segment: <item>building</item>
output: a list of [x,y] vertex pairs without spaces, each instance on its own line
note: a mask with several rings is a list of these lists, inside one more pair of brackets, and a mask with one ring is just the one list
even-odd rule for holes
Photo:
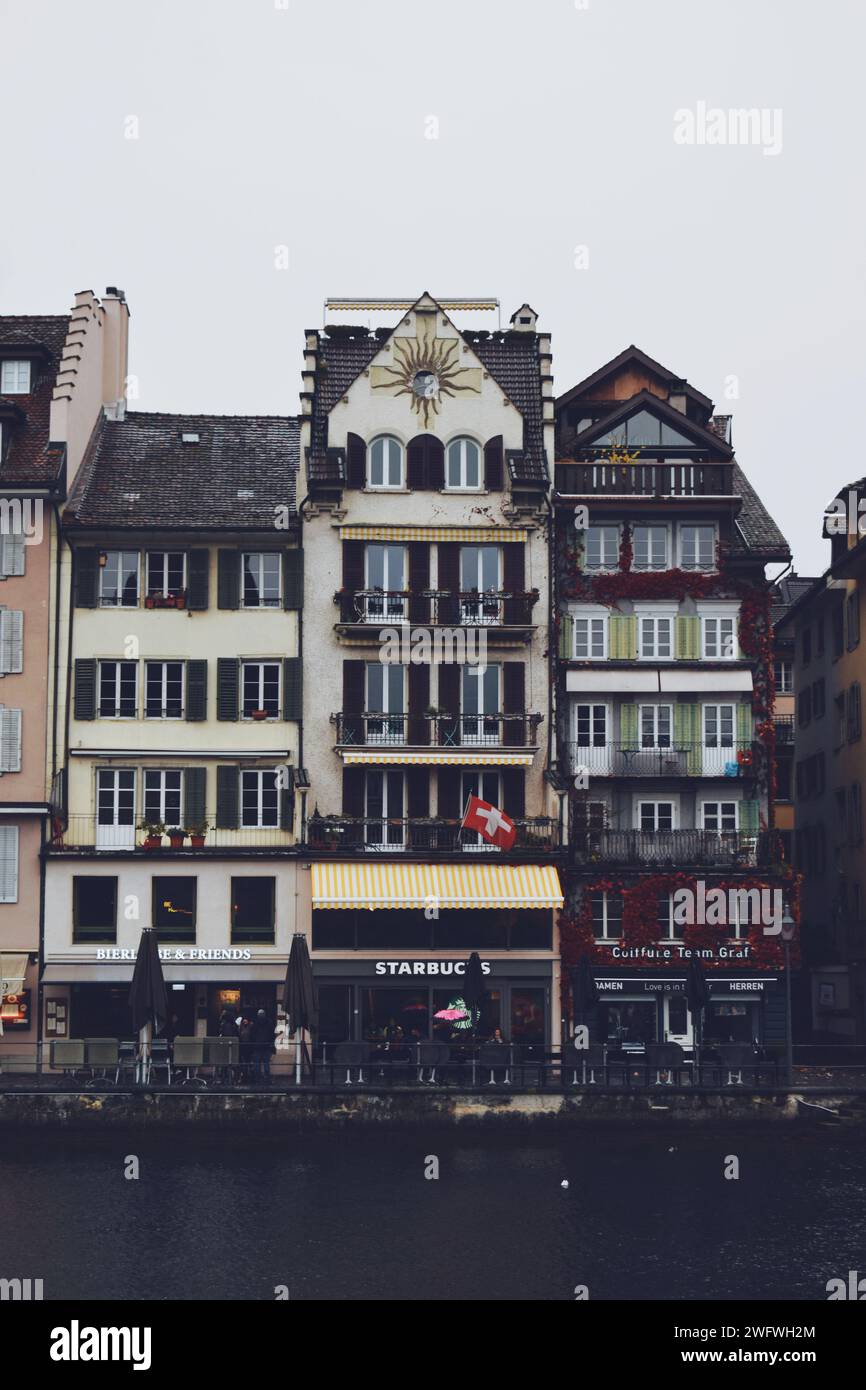
[[794,642],[790,630],[782,626],[791,605],[816,582],[813,578],[801,577],[794,571],[775,581],[771,613],[774,635],[774,680],[775,694],[774,721],[776,740],[775,792],[772,822],[777,832],[783,856],[788,863],[794,863],[794,747],[795,739]]
[[[312,954],[320,1001],[319,1043],[404,1037],[460,1037],[460,976],[470,952],[478,950],[490,983],[478,1031],[487,1036],[497,1026],[515,1043],[541,1043],[559,1038],[558,946],[554,910],[562,900],[556,871],[560,826],[544,771],[551,732],[547,642],[549,614],[549,462],[554,447],[550,342],[525,304],[503,332],[461,328],[457,318],[484,305],[436,300],[426,293],[416,301],[354,301],[343,306],[358,317],[379,307],[394,314],[390,325],[376,330],[339,323],[307,333],[301,431],[302,542],[305,555],[304,636],[304,735],[313,810],[308,829]],[[463,809],[474,793],[517,823],[513,849],[500,850],[460,827]]]
[[45,855],[44,1036],[127,1036],[130,1028],[127,995],[142,927],[156,928],[170,992],[169,1034],[213,1035],[222,1008],[276,1010],[293,932],[304,911],[298,907],[295,850],[300,800],[295,794],[301,755],[300,613],[303,590],[295,495],[299,431],[297,419],[127,413],[101,417],[63,512],[59,587],[62,594],[60,676],[62,798]]
[[866,649],[861,641],[862,594],[866,576],[866,545],[858,525],[866,497],[866,479],[842,489],[824,518],[824,534],[831,542],[830,566],[790,606],[777,631],[793,650],[796,709],[794,760],[795,865],[803,875],[803,958],[808,996],[804,1010],[815,1041],[866,1043],[866,924],[863,897],[866,875],[863,834],[863,799],[866,771],[861,708],[866,669]]
[[695,955],[707,970],[712,998],[704,1016],[706,1040],[772,1042],[785,1037],[781,919],[796,910],[796,882],[783,864],[772,828],[773,726],[773,652],[766,564],[789,560],[788,546],[734,458],[728,417],[714,415],[710,399],[633,345],[557,399],[555,484],[558,657],[555,687],[558,752],[552,776],[569,795],[571,821],[565,914],[560,926],[565,971],[587,954],[596,967],[600,1000],[594,1022],[598,1040],[627,1047],[657,1041],[695,1044],[685,988],[688,963]]
[[127,308],[121,291],[109,289],[101,302],[89,291],[78,294],[68,315],[0,316],[0,676],[3,682],[0,710],[0,960],[2,1019],[0,1049],[33,1056],[38,1039],[37,990],[43,902],[40,852],[48,834],[62,735],[62,712],[55,703],[54,691],[62,641],[57,585],[58,514],[102,410],[116,411],[125,393]]

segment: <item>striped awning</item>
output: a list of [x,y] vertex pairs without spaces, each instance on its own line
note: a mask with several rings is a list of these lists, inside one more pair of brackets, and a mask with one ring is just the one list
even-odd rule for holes
[[353,908],[380,909],[425,908],[432,899],[440,909],[559,908],[563,903],[563,895],[556,868],[550,865],[529,865],[377,863],[317,863],[312,864],[312,905],[314,909]]
[[376,752],[343,752],[343,765],[378,765],[382,766],[421,765],[498,766],[531,766],[535,756],[531,753],[470,753],[458,751],[448,752],[421,752],[417,753],[393,752],[384,749]]
[[530,533],[524,528],[515,529],[499,527],[452,527],[379,525],[375,526],[352,525],[340,527],[340,540],[389,541],[419,541],[479,543],[503,543],[508,542],[525,543]]

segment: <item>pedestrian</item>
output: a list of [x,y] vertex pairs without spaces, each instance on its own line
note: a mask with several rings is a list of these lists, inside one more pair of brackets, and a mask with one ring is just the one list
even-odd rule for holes
[[274,1052],[275,1029],[273,1024],[268,1018],[265,1010],[260,1008],[252,1025],[251,1036],[255,1074],[257,1079],[261,1077],[269,1081],[271,1073],[270,1068],[271,1057]]
[[249,1016],[243,1015],[239,1027],[239,1054],[241,1075],[244,1080],[251,1080],[253,1072],[253,1058],[252,1037],[253,1023]]
[[220,1015],[218,1022],[218,1036],[228,1038],[238,1036],[238,1029],[232,1011],[225,1007]]

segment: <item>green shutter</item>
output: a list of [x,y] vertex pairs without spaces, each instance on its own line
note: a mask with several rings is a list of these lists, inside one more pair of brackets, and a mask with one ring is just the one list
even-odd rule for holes
[[675,658],[686,660],[699,660],[701,655],[700,648],[700,620],[699,616],[678,615],[675,620]]
[[238,721],[239,715],[240,661],[235,658],[219,658],[217,662],[217,719],[221,721]]
[[208,664],[206,660],[189,660],[186,665],[186,720],[200,722],[206,720],[207,714],[207,668]]
[[89,659],[76,659],[74,670],[74,718],[82,720],[93,720],[96,716],[96,700],[97,660]]
[[563,659],[567,660],[572,658],[574,654],[574,620],[571,615],[563,613],[561,617],[559,640],[559,656]]
[[210,552],[206,549],[193,549],[188,552],[187,561],[187,608],[192,611],[202,611],[208,609],[209,599],[209,570]]
[[188,830],[193,827],[203,825],[206,819],[206,769],[202,767],[184,769],[184,827]]
[[609,648],[611,660],[635,660],[637,656],[637,619],[635,615],[626,615],[619,613],[611,613],[609,624]]
[[240,578],[241,556],[240,552],[236,550],[221,549],[218,553],[218,608],[223,609],[237,609],[240,605]]
[[758,800],[742,800],[739,804],[739,828],[741,833],[748,834],[758,834],[760,826],[760,808]]
[[302,679],[301,660],[297,657],[283,659],[283,719],[288,720],[300,721],[302,717]]
[[217,775],[216,829],[237,829],[239,822],[239,772],[236,766],[217,766]]
[[638,749],[638,706],[634,703],[623,703],[620,710],[620,724],[621,746],[626,749]]
[[284,610],[300,610],[303,606],[303,570],[304,552],[300,549],[286,550],[283,554],[283,566]]
[[680,701],[674,707],[674,740],[676,748],[686,752],[686,771],[688,775],[697,776],[702,772],[702,736],[701,709],[699,705]]
[[80,607],[97,607],[99,572],[99,551],[94,548],[81,548],[74,551],[74,605]]
[[736,736],[739,749],[751,749],[754,722],[752,710],[750,704],[741,701],[736,708]]

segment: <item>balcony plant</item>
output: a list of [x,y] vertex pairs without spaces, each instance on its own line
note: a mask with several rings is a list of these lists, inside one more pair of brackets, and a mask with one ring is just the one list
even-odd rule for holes
[[182,849],[186,833],[184,827],[174,826],[168,828],[166,832],[172,849]]
[[250,717],[254,720],[258,722],[266,720],[269,717],[267,709],[262,708],[250,710]]
[[185,832],[189,837],[192,849],[199,849],[204,847],[206,834],[209,828],[210,828],[206,821],[202,821],[193,823],[187,827]]
[[153,821],[143,820],[137,828],[146,836],[141,847],[147,850],[159,849],[162,844],[162,838],[166,830],[165,824],[159,821]]

